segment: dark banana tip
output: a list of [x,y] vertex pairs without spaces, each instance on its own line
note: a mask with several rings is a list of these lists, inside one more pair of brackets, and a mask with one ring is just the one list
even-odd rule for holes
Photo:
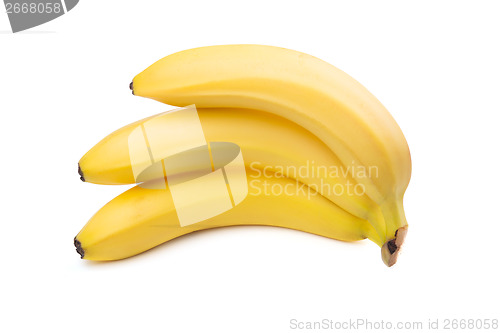
[[133,80],[129,85],[130,90],[131,90],[133,95],[136,95],[134,93]]
[[381,249],[382,253],[382,258],[385,264],[389,267],[393,266],[396,262],[401,248],[406,237],[408,229],[408,226],[405,226],[398,229],[395,233],[394,238],[388,241],[383,245]]
[[81,256],[81,260],[82,258],[83,260],[85,253],[81,245],[80,240],[79,242],[75,236],[74,240],[74,244],[76,248],[76,252]]
[[80,176],[80,180],[84,182],[85,182],[84,174],[83,173],[79,164],[78,165],[78,173]]

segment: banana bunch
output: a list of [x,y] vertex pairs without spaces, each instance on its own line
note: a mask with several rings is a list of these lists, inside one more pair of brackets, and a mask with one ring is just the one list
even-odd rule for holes
[[[335,67],[312,56],[283,48],[255,45],[223,45],[186,50],[163,58],[136,76],[130,86],[134,95],[150,98],[179,108],[195,104],[208,146],[216,142],[231,142],[241,147],[249,190],[245,199],[227,211],[194,224],[181,226],[167,177],[147,181],[163,186],[136,186],[114,199],[97,212],[75,238],[75,245],[82,258],[93,260],[115,260],[129,257],[187,233],[210,228],[235,225],[266,225],[290,228],[345,241],[353,241],[368,238],[381,247],[383,262],[390,267],[395,263],[407,231],[407,223],[403,208],[403,196],[410,180],[411,162],[408,146],[399,126],[380,102],[359,83]],[[79,172],[83,181],[99,184],[132,184],[137,183],[129,153],[129,139],[133,131],[152,119],[147,118],[117,130],[93,147],[79,162]],[[189,136],[190,132],[166,131],[162,140],[175,142],[177,136]],[[277,193],[268,188],[289,189]],[[216,195],[205,189],[207,196]]]

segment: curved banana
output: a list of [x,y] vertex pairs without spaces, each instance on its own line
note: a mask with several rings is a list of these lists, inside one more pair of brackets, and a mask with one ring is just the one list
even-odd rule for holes
[[359,172],[354,175],[355,181],[364,185],[367,195],[379,205],[385,220],[386,228],[386,243],[383,248],[383,258],[388,263],[395,258],[406,233],[407,224],[403,208],[403,196],[409,182],[411,173],[411,160],[407,143],[398,125],[382,104],[364,87],[344,72],[321,60],[303,53],[276,47],[256,45],[223,45],[192,49],[176,53],[159,60],[134,78],[131,87],[135,95],[154,99],[161,102],[177,106],[195,105],[202,108],[241,108],[261,110],[275,114],[299,124],[322,140],[338,157],[345,166],[353,166],[361,170],[377,169],[376,175]]
[[[362,188],[358,191],[357,184],[350,173],[324,143],[305,129],[283,118],[265,112],[236,109],[198,109],[198,114],[207,141],[233,142],[241,148],[246,167],[268,174],[279,173],[289,178],[295,179],[311,187],[351,214],[369,221],[380,235],[376,242],[380,247],[386,241],[385,223],[379,207],[364,193]],[[82,157],[79,163],[80,173],[84,181],[101,184],[135,184],[129,153],[128,138],[133,130],[152,118],[152,116],[119,129],[101,141]],[[176,133],[164,132],[162,141],[174,141]],[[177,127],[181,128],[183,124],[179,123]]]
[[[337,207],[324,197],[314,192],[300,191],[297,181],[286,178],[270,178],[257,173],[253,170],[247,169],[249,188],[248,196],[237,206],[219,215],[198,223],[181,227],[174,205],[170,191],[166,189],[148,189],[137,186],[125,192],[112,200],[97,212],[78,234],[75,238],[75,247],[83,259],[104,261],[121,259],[133,256],[172,239],[196,231],[219,227],[239,225],[266,225],[293,229],[345,241],[354,241],[366,238],[378,238],[376,232],[368,222],[352,215]],[[281,188],[280,193],[270,191],[274,187]],[[213,195],[207,189],[207,195]]]

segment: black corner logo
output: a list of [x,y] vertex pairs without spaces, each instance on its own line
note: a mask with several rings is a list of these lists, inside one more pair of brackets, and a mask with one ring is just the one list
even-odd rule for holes
[[79,0],[4,0],[6,10],[13,33],[21,31],[35,27],[50,21],[65,14],[75,7],[78,4]]

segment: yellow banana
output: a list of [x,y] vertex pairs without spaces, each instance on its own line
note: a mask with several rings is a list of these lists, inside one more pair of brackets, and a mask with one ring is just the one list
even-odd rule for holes
[[[323,142],[303,128],[283,118],[265,112],[236,109],[198,109],[198,115],[207,141],[232,142],[240,146],[246,166],[263,173],[279,173],[289,178],[295,179],[311,187],[354,216],[368,220],[379,234],[376,243],[381,247],[386,240],[385,225],[380,209],[362,190],[358,191],[356,182],[338,159]],[[129,154],[128,139],[134,129],[153,118],[149,117],[119,129],[94,146],[79,162],[80,173],[85,181],[100,184],[133,184],[135,181]],[[176,133],[162,133],[162,141],[174,141]],[[180,121],[177,125],[180,129],[183,125]],[[134,161],[141,163],[145,161]]]
[[[247,197],[235,207],[221,214],[198,223],[185,226],[180,225],[172,197],[169,189],[148,189],[137,186],[116,197],[97,212],[78,234],[75,238],[75,247],[83,259],[104,261],[122,259],[138,254],[172,239],[195,231],[219,227],[239,225],[266,225],[293,229],[345,241],[354,241],[366,238],[376,239],[378,236],[372,226],[366,221],[349,214],[306,186],[307,191],[300,190],[300,184],[288,178],[270,178],[247,168],[249,191]],[[207,188],[205,195],[214,195]],[[270,190],[277,187],[279,192]]]
[[[293,121],[313,133],[331,149],[345,166],[351,166],[361,171],[354,174],[354,179],[365,187],[367,195],[379,205],[385,220],[386,228],[386,243],[383,248],[383,259],[388,264],[395,260],[406,231],[407,224],[403,208],[403,196],[409,182],[411,173],[411,163],[408,145],[398,125],[382,104],[360,84],[344,72],[321,60],[303,53],[276,47],[256,45],[223,45],[192,49],[176,53],[159,60],[134,78],[131,87],[135,95],[150,98],[175,106],[185,106],[193,104],[201,108],[241,108],[266,111]],[[365,172],[376,167],[376,174]]]

